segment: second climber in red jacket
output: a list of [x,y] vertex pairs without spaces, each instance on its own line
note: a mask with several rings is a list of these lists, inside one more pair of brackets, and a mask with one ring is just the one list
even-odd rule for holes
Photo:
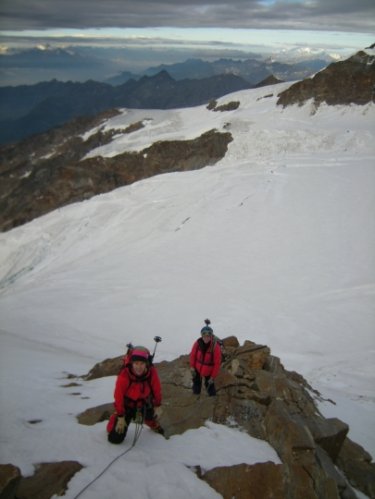
[[158,421],[158,416],[161,412],[160,407],[162,398],[161,385],[158,373],[155,367],[151,365],[150,360],[151,359],[150,352],[145,347],[132,347],[132,349],[127,355],[125,364],[117,378],[114,393],[114,400],[115,412],[111,417],[107,426],[108,436],[108,440],[112,443],[121,443],[125,438],[127,432],[128,426],[133,419],[136,422],[144,423],[157,433],[164,434],[164,432]]
[[201,336],[193,345],[190,355],[190,366],[193,378],[193,393],[199,395],[201,392],[203,378],[204,379],[204,383],[209,396],[216,396],[216,390],[214,381],[219,372],[221,363],[221,347],[219,342],[215,337],[212,328],[209,326],[210,322],[207,318],[206,322],[206,326],[201,329]]

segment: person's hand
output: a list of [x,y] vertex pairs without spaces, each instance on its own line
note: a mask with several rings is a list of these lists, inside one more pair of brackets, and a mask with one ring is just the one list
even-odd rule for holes
[[192,376],[194,377],[196,374],[196,369],[192,367],[191,366],[190,371]]
[[156,418],[159,419],[161,417],[162,413],[163,412],[162,407],[158,406],[159,407],[154,408],[154,413]]
[[214,383],[214,379],[211,377],[207,380],[207,384],[210,385],[212,385]]
[[126,425],[125,418],[124,416],[119,416],[117,419],[116,425],[115,427],[115,431],[120,434],[125,432]]

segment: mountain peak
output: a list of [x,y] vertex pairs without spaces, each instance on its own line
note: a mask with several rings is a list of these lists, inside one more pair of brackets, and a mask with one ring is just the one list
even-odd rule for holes
[[375,82],[375,57],[363,51],[360,51],[344,61],[332,63],[326,68],[318,73],[313,77],[298,82],[279,94],[278,104],[284,107],[296,103],[301,104],[313,98],[316,105],[325,102],[330,105],[349,104],[358,104],[362,105],[371,102],[375,102],[374,88]]

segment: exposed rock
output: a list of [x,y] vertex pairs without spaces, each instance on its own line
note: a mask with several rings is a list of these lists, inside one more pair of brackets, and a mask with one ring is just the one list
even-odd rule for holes
[[75,461],[61,461],[63,462],[49,463],[42,463],[37,466],[34,475],[30,477],[22,478],[16,492],[16,499],[49,499],[54,495],[64,495],[67,489],[67,485],[74,475],[84,467],[81,464]]
[[216,112],[221,112],[230,111],[238,109],[240,102],[238,101],[232,101],[227,103],[216,107],[214,110]]
[[228,337],[223,339],[222,342],[223,346],[225,349],[236,348],[240,346],[238,339],[234,336],[230,336]]
[[93,408],[89,408],[85,411],[77,416],[78,422],[81,424],[90,426],[102,421],[108,420],[110,416],[114,410],[113,403],[107,403]]
[[251,370],[253,369],[258,370],[262,370],[270,354],[270,350],[268,347],[254,344],[254,343],[249,341],[245,341],[244,345],[236,350],[236,359],[244,359],[247,368]]
[[341,449],[349,429],[348,425],[336,418],[324,419],[320,419],[318,420],[310,418],[307,422],[308,427],[311,432],[316,443],[325,450],[332,460],[335,463]]
[[[327,495],[319,496],[312,494],[309,485],[308,474],[303,472],[300,468],[300,474],[298,483],[291,483],[290,479],[288,465],[267,462],[265,463],[257,463],[253,465],[241,464],[228,467],[217,467],[199,476],[226,499],[283,499],[287,498],[298,499],[302,497],[321,498],[327,499],[337,497],[348,499],[356,499],[355,495],[351,489],[347,487],[345,480],[331,464],[330,472],[335,479],[328,482],[330,484],[326,491]],[[337,493],[335,482],[339,482],[342,486]],[[307,487],[304,491],[305,484]]]
[[318,106],[325,101],[328,105],[349,104],[356,104],[363,105],[371,102],[375,102],[375,94],[374,90],[375,80],[375,57],[367,54],[361,51],[347,60],[330,64],[327,68],[318,73],[312,78],[305,79],[296,83],[284,91],[279,94],[277,104],[284,107],[293,104],[297,104],[301,105],[309,99],[314,99],[315,104]]
[[341,499],[357,499],[357,495],[353,491],[343,473],[334,464],[326,452],[321,448],[317,447],[316,451],[318,462],[319,460],[320,465],[324,470],[327,475],[333,479],[336,485]]
[[209,110],[214,110],[217,105],[217,101],[215,99],[211,99],[208,103],[206,107]]
[[192,393],[191,386],[191,376],[189,366],[189,359],[188,355],[184,355],[172,362],[163,362],[156,365],[161,379],[163,394],[163,413],[161,419],[161,424],[165,428],[166,436],[176,434],[180,434],[189,429],[201,427],[206,420],[212,417],[214,402],[213,398],[203,397],[198,397]]
[[[277,357],[272,356],[268,347],[247,340],[241,347],[234,336],[223,340],[223,360],[221,372],[216,380],[217,397],[208,397],[204,392],[198,397],[192,394],[188,355],[183,355],[173,361],[156,364],[161,379],[163,391],[163,411],[161,422],[168,436],[201,426],[208,420],[223,424],[237,425],[252,436],[268,441],[277,452],[283,465],[267,463],[224,468],[210,471],[203,476],[223,497],[250,498],[275,497],[297,499],[339,498],[354,499],[355,495],[345,475],[349,477],[352,484],[372,497],[375,472],[371,457],[358,447],[353,446],[347,438],[348,426],[336,418],[326,420],[320,413],[311,394],[312,390],[300,374],[286,371]],[[91,411],[89,424],[108,418],[109,409],[107,404]],[[89,372],[115,373],[113,366],[117,365],[118,360],[112,363],[109,359]],[[87,411],[78,417],[82,423],[87,416]]]
[[[133,132],[142,126],[141,122],[137,122],[123,130],[112,130],[105,132],[99,126],[101,121],[97,120],[78,120],[70,125],[24,141],[15,145],[0,147],[0,230],[8,230],[65,205],[85,199],[160,173],[193,170],[214,164],[224,156],[227,150],[228,143],[232,141],[231,133],[211,130],[192,140],[157,142],[139,152],[126,152],[113,157],[105,158],[101,156],[83,159],[87,153],[96,147],[110,142],[115,134]],[[79,135],[97,125],[99,129],[85,140]],[[108,113],[100,119],[112,115]]]
[[344,441],[339,453],[337,460],[337,464],[347,477],[352,485],[371,498],[375,498],[375,463],[373,463],[370,454],[365,451],[361,446],[352,441],[348,437]]
[[15,492],[20,482],[22,476],[19,468],[11,464],[0,464],[0,499],[13,499],[15,496]]
[[284,466],[269,462],[265,463],[258,463],[254,465],[241,464],[228,467],[217,467],[205,473],[200,477],[226,499],[284,499],[288,497],[287,492],[286,478],[284,475]]
[[107,359],[97,364],[90,370],[88,374],[84,376],[84,379],[89,380],[95,379],[108,376],[114,376],[118,374],[120,370],[123,365],[123,360],[124,356],[120,356],[112,359]]
[[219,106],[217,106],[217,101],[215,100],[211,100],[206,107],[207,107],[208,110],[211,110],[216,112],[220,111],[221,112],[229,111],[238,109],[240,102],[238,101],[231,101],[225,104],[223,104]]

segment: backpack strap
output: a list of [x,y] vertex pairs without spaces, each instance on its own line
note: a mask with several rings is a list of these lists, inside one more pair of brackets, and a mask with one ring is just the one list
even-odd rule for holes
[[213,336],[210,347],[210,353],[213,354],[216,344],[218,339],[217,338],[214,334]]

